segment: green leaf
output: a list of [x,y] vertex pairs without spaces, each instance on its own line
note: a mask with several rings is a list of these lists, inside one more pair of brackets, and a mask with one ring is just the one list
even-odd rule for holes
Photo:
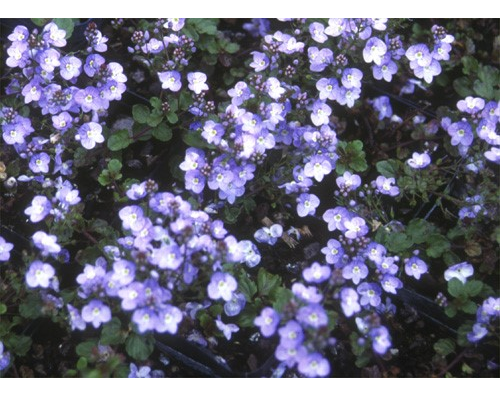
[[0,315],[1,315],[7,312],[7,306],[5,304],[1,303],[0,306]]
[[243,311],[237,316],[236,321],[237,324],[242,327],[254,327],[254,321],[258,314],[256,307],[252,305],[247,304],[249,305],[246,305]]
[[150,100],[150,104],[151,104],[153,108],[157,109],[161,109],[162,105],[162,101],[157,97],[151,97]]
[[115,174],[119,173],[122,168],[122,164],[119,160],[115,159],[111,159],[108,164],[108,168],[111,173]]
[[413,244],[412,240],[404,233],[394,233],[392,232],[387,234],[386,245],[387,249],[394,253],[400,253],[405,251],[410,248]]
[[19,308],[19,312],[22,317],[29,319],[35,319],[42,316],[42,304],[38,295],[31,294],[26,297],[23,303],[20,304]]
[[88,359],[92,358],[93,351],[97,346],[98,341],[96,340],[98,339],[91,339],[81,343],[76,346],[76,352],[78,356],[87,358]]
[[178,117],[176,113],[171,111],[171,112],[168,113],[167,116],[168,121],[172,124],[174,124],[178,122]]
[[144,105],[140,104],[137,104],[133,106],[132,111],[133,119],[137,122],[142,124],[146,124],[150,115],[150,111],[148,107]]
[[10,351],[15,355],[20,356],[25,356],[31,348],[32,342],[31,337],[22,335],[12,334],[5,340],[6,349]]
[[462,311],[469,314],[476,314],[477,310],[477,304],[472,301],[467,301],[466,303],[461,306]]
[[31,21],[37,26],[42,27],[44,26],[51,21],[51,18],[31,18]]
[[491,100],[494,99],[495,95],[494,89],[492,85],[490,85],[490,83],[483,81],[475,80],[473,86],[474,92],[479,96],[487,100]]
[[78,19],[70,18],[55,18],[53,21],[58,27],[66,32],[66,34],[65,39],[68,40],[72,35],[74,28],[75,25],[75,21],[78,21]]
[[406,230],[406,234],[410,237],[413,243],[417,244],[422,243],[426,241],[429,233],[433,227],[426,220],[417,218],[410,221]]
[[479,64],[475,57],[471,56],[463,56],[461,60],[463,65],[463,69],[462,70],[465,75],[475,74],[479,68]]
[[226,222],[230,224],[232,224],[236,223],[241,212],[242,207],[233,207],[225,206],[224,211],[224,217]]
[[272,307],[278,312],[283,312],[292,299],[293,295],[292,291],[287,288],[283,287],[276,287],[272,293],[272,300],[274,301]]
[[471,81],[466,77],[465,76],[454,80],[453,82],[453,86],[455,90],[461,97],[465,97],[469,96],[473,94],[472,85]]
[[450,243],[446,237],[441,234],[434,233],[428,235],[426,241],[429,246],[426,250],[426,253],[429,257],[434,258],[440,257],[442,254],[450,249]]
[[444,310],[446,315],[451,318],[455,317],[458,311],[457,310],[455,306],[450,304]]
[[446,339],[441,339],[436,342],[433,347],[437,354],[438,354],[445,357],[446,356],[454,352],[455,352],[455,343],[452,339],[448,338],[444,338]]
[[190,147],[203,148],[207,148],[208,144],[207,142],[198,132],[194,131],[189,131],[191,132],[185,133],[182,136],[183,141]]
[[88,364],[88,362],[87,358],[83,357],[80,357],[77,362],[76,367],[79,371],[81,371],[87,368]]
[[157,127],[153,128],[151,132],[153,137],[154,137],[159,140],[165,142],[169,141],[172,137],[172,130],[167,126],[165,122],[161,122]]
[[255,283],[247,276],[246,272],[242,272],[240,276],[238,278],[238,288],[240,292],[244,295],[247,301],[252,301],[252,297],[256,294],[257,290],[257,287]]
[[158,112],[154,111],[155,112],[151,113],[147,120],[147,125],[154,127],[158,126],[163,120],[164,118],[163,114],[158,114]]
[[390,159],[388,160],[380,161],[376,164],[376,168],[378,172],[382,175],[387,178],[394,177],[396,177],[399,169],[400,167],[400,161],[394,159]]
[[458,279],[454,278],[453,278],[448,282],[448,291],[451,296],[458,298],[466,296],[465,288],[463,283]]
[[107,143],[108,148],[112,151],[118,151],[126,148],[132,143],[132,139],[129,137],[129,133],[127,130],[123,129],[116,132],[108,138]]
[[114,345],[122,343],[124,339],[123,333],[121,329],[121,321],[117,318],[113,318],[112,320],[103,325],[100,341],[102,345]]
[[261,267],[258,272],[257,279],[257,285],[260,296],[266,296],[271,294],[274,290],[276,288],[281,284],[281,280],[280,276],[271,274]]
[[229,42],[223,46],[224,49],[227,53],[232,54],[236,53],[240,48],[239,44],[231,42]]
[[154,349],[154,338],[149,335],[140,335],[132,332],[126,340],[125,344],[126,350],[129,356],[136,360],[145,360],[150,356]]
[[478,296],[476,295],[480,294],[483,288],[483,282],[482,282],[478,280],[471,280],[465,283],[465,290],[467,294],[471,297]]
[[179,108],[182,110],[187,110],[190,106],[192,104],[193,100],[191,96],[187,90],[183,90],[180,94],[179,99]]

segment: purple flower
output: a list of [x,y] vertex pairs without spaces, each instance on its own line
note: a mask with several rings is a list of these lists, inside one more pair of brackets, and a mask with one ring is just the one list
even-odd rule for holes
[[37,248],[41,250],[42,256],[46,256],[50,254],[56,255],[61,251],[61,247],[57,243],[57,236],[48,234],[43,231],[37,231],[32,237],[34,243]]
[[56,23],[50,22],[43,28],[42,36],[45,42],[51,45],[58,47],[62,47],[66,46],[66,41],[65,39],[66,35],[66,31],[58,27]]
[[205,154],[203,150],[196,148],[187,148],[185,155],[185,159],[179,166],[180,169],[184,171],[196,170],[200,170],[205,164]]
[[389,97],[385,96],[381,96],[376,98],[371,102],[373,106],[373,107],[378,113],[378,118],[379,120],[383,120],[385,118],[391,118],[393,114],[392,107],[390,103]]
[[373,65],[372,69],[373,75],[376,80],[381,80],[383,79],[388,82],[392,82],[392,76],[397,73],[398,68],[395,62],[391,58],[389,54],[386,54],[382,60],[380,65]]
[[460,121],[450,125],[447,129],[447,131],[451,138],[451,143],[454,147],[459,144],[466,146],[470,146],[473,140],[473,136],[472,129],[470,125],[467,121]]
[[142,306],[145,302],[146,298],[144,290],[144,285],[139,282],[132,282],[118,291],[118,295],[121,299],[121,306],[123,310],[135,310],[138,306]]
[[310,71],[320,72],[324,70],[327,66],[333,62],[333,52],[328,48],[324,48],[320,50],[316,47],[308,47],[308,56],[310,63]]
[[125,231],[129,229],[136,232],[142,230],[146,223],[142,208],[136,205],[128,206],[122,208],[119,212],[119,216],[122,221],[122,226]]
[[147,195],[146,186],[146,182],[139,183],[141,184],[136,183],[132,184],[126,192],[127,197],[131,200],[139,200],[143,198]]
[[393,185],[394,183],[395,185],[395,179],[391,177],[392,178],[387,178],[381,175],[377,177],[376,182],[376,187],[379,192],[385,195],[393,196],[397,196],[400,192],[398,187]]
[[298,371],[304,375],[308,377],[326,377],[330,372],[330,366],[328,360],[323,357],[320,353],[314,352],[299,360]]
[[240,81],[236,83],[235,87],[228,90],[228,94],[232,99],[231,98],[231,103],[236,106],[240,106],[242,104],[248,99],[251,97],[251,93],[250,89],[246,83],[242,81]]
[[332,169],[332,165],[327,157],[323,155],[313,155],[304,167],[304,175],[308,177],[312,177],[319,182],[323,180],[324,176],[330,173]]
[[286,366],[290,368],[294,366],[298,362],[299,362],[307,356],[307,349],[303,346],[289,347],[279,344],[275,351],[275,356],[279,361],[283,362]]
[[86,328],[86,324],[82,317],[81,318],[80,312],[76,308],[69,304],[67,304],[67,308],[69,313],[69,319],[72,331],[76,329],[80,330],[84,330]]
[[421,275],[427,272],[428,268],[426,263],[417,257],[416,256],[412,257],[407,261],[406,262],[405,267],[405,271],[407,275],[415,277],[417,280],[420,279]]
[[29,164],[30,169],[35,173],[48,173],[49,171],[50,157],[47,153],[43,152],[42,153],[34,154],[31,158]]
[[336,179],[336,183],[339,188],[344,189],[347,191],[352,191],[358,188],[361,184],[361,180],[360,176],[355,174],[351,174],[349,171],[345,171],[344,174]]
[[278,313],[274,309],[269,307],[264,307],[259,316],[254,319],[254,324],[260,328],[261,334],[265,337],[270,337],[275,333],[280,321],[280,317]]
[[148,366],[142,366],[139,368],[133,363],[131,363],[129,368],[130,370],[129,375],[128,373],[128,378],[151,378],[150,371],[151,373],[151,368]]
[[47,197],[43,196],[35,196],[32,201],[31,206],[27,208],[24,212],[26,215],[30,216],[30,221],[34,223],[38,222],[42,220],[51,212],[52,206],[50,202]]
[[425,67],[431,65],[432,60],[432,56],[428,48],[425,44],[415,44],[417,45],[410,46],[407,50],[405,55],[410,61],[410,68],[415,69],[418,67]]
[[187,78],[189,83],[188,88],[196,94],[200,94],[203,91],[205,91],[209,89],[207,84],[205,83],[207,79],[207,77],[204,73],[198,72],[190,72],[192,73],[188,73]]
[[234,176],[233,172],[230,170],[218,166],[213,168],[209,176],[208,181],[208,185],[211,190],[216,190],[218,189],[225,190],[230,182],[233,180]]
[[408,165],[412,168],[417,169],[422,169],[426,167],[431,163],[431,159],[429,155],[425,153],[420,154],[415,152],[414,154],[413,152],[412,158],[407,160]]
[[491,316],[495,317],[496,316],[500,316],[500,298],[489,297],[489,298],[484,301],[482,305],[483,312],[488,315]]
[[346,208],[342,207],[336,207],[332,209],[328,209],[323,215],[323,220],[328,223],[328,230],[331,231],[338,230],[342,232],[346,230],[344,223],[347,220],[351,219],[353,217],[350,213]]
[[42,94],[43,89],[41,85],[39,84],[43,81],[40,77],[36,76],[26,85],[25,85],[22,91],[22,95],[24,96],[24,102],[27,104],[33,101],[38,101],[40,98]]
[[268,95],[273,99],[277,100],[285,93],[285,89],[279,84],[281,84],[279,80],[278,79],[274,77],[270,77],[266,82],[266,87]]
[[359,297],[356,291],[352,288],[347,287],[342,289],[340,293],[341,302],[341,306],[345,315],[348,317],[350,317],[361,310],[361,307],[358,302]]
[[96,145],[96,143],[104,143],[104,138],[102,135],[102,127],[100,124],[93,122],[89,122],[84,124],[79,128],[78,132],[79,140],[83,147],[89,150],[94,148]]
[[302,193],[297,199],[297,212],[300,217],[304,217],[308,215],[314,215],[318,206],[320,202],[318,197],[314,194]]
[[182,313],[180,309],[174,306],[167,304],[159,310],[157,318],[155,330],[160,333],[169,332],[167,333],[176,334],[177,332],[179,323],[181,322],[183,317]]
[[381,326],[371,329],[369,335],[372,340],[372,347],[375,352],[379,354],[385,354],[392,345],[390,335],[386,327]]
[[120,260],[114,262],[113,267],[112,280],[116,282],[120,286],[125,286],[129,284],[134,280],[135,276],[136,267],[134,263],[123,259],[118,259]]
[[80,106],[83,112],[97,111],[104,107],[103,104],[103,100],[100,96],[100,91],[94,87],[90,86],[86,88],[78,90],[79,91],[75,93],[74,98],[75,102]]
[[433,58],[434,59],[439,61],[440,60],[444,60],[448,61],[450,58],[449,51],[450,53],[452,46],[448,43],[444,42],[440,42],[435,45],[435,46],[431,54]]
[[206,177],[199,170],[195,170],[193,171],[187,171],[185,175],[185,188],[192,191],[197,194],[201,193],[204,189],[206,182]]
[[315,126],[325,125],[329,123],[329,117],[332,111],[330,107],[321,100],[318,100],[313,103],[311,114],[311,120]]
[[10,252],[13,248],[15,246],[11,243],[7,242],[4,238],[0,236],[0,261],[8,261],[10,258]]
[[343,71],[343,72],[341,80],[342,84],[345,88],[361,88],[361,80],[363,76],[363,74],[359,69],[353,68],[348,68]]
[[14,28],[14,29],[12,33],[8,36],[8,39],[13,42],[15,41],[24,42],[28,40],[30,34],[28,29],[24,26],[23,25],[19,25]]
[[2,341],[0,341],[0,372],[7,368],[9,366],[10,362],[10,354],[8,351],[4,350],[4,345]]
[[403,285],[401,281],[396,277],[392,275],[388,274],[385,274],[381,281],[382,288],[387,292],[393,294],[397,294],[397,289],[401,288]]
[[318,290],[315,286],[311,286],[307,287],[300,283],[294,283],[292,286],[292,293],[303,301],[310,303],[318,303],[323,299],[322,295],[318,291]]
[[27,285],[32,288],[38,287],[47,288],[49,287],[50,283],[53,278],[55,274],[55,269],[49,264],[37,260],[32,262],[27,272],[25,277]]
[[101,66],[101,65],[105,64],[105,58],[98,54],[90,54],[92,55],[87,56],[86,61],[83,67],[86,74],[90,77],[94,77],[95,74],[100,70]]
[[102,301],[95,299],[89,302],[89,304],[85,305],[82,310],[82,316],[83,320],[87,323],[92,323],[93,327],[97,328],[103,323],[105,323],[111,320],[111,311],[109,307],[105,305]]
[[162,83],[162,88],[165,89],[169,89],[174,92],[178,92],[180,89],[182,85],[181,78],[181,74],[178,72],[174,70],[175,71],[159,72],[158,74],[159,78]]
[[60,64],[59,57],[60,59],[60,54],[56,49],[50,48],[45,50],[41,51],[36,54],[35,58],[39,63],[41,68],[45,71],[50,73],[54,71],[55,67],[58,67]]
[[18,122],[17,123],[7,124],[2,125],[3,135],[2,135],[4,140],[8,145],[21,144],[25,143],[25,136],[32,132],[31,128],[27,130],[22,123]]
[[361,280],[367,277],[369,272],[367,266],[359,259],[355,258],[352,262],[345,266],[342,270],[342,275],[344,279],[351,279],[356,286]]
[[319,99],[323,101],[327,99],[336,101],[339,87],[337,79],[331,78],[322,78],[316,82],[316,87],[319,92]]
[[324,25],[318,22],[314,22],[309,25],[309,30],[312,39],[319,43],[324,43],[328,38],[326,34],[324,32]]
[[383,57],[387,51],[387,46],[383,41],[376,37],[371,37],[366,43],[365,47],[363,51],[363,57],[366,63],[374,62],[376,65],[380,65],[382,61]]
[[307,326],[317,329],[324,326],[328,325],[328,318],[326,313],[323,307],[319,304],[310,304],[300,308],[297,313],[296,317],[299,322]]
[[423,66],[417,66],[414,68],[414,72],[415,76],[419,78],[423,78],[427,83],[431,83],[433,79],[433,77],[438,75],[440,74],[442,70],[440,64],[437,60],[433,59],[432,60],[430,64],[431,65]]
[[357,291],[361,297],[360,302],[362,306],[370,305],[376,307],[380,305],[381,301],[381,289],[379,285],[375,283],[369,283],[363,282],[357,287]]
[[240,293],[234,293],[232,299],[224,304],[224,311],[226,315],[230,317],[238,315],[243,309],[245,307],[246,303],[246,299],[244,295]]
[[82,64],[81,60],[73,56],[66,56],[60,59],[60,71],[61,77],[66,80],[70,80],[77,77],[81,74],[82,68]]
[[444,276],[446,281],[449,281],[454,278],[458,279],[464,284],[466,283],[466,279],[474,274],[474,267],[467,262],[463,262],[454,265],[450,267],[445,271]]
[[254,237],[256,241],[262,243],[266,243],[270,245],[274,245],[277,241],[277,239],[281,237],[283,233],[283,227],[279,224],[274,224],[270,227],[264,227],[258,230],[254,233]]
[[282,327],[278,330],[280,337],[280,345],[289,348],[298,347],[302,342],[304,338],[303,328],[295,320],[291,320],[286,323],[286,325]]
[[337,93],[337,102],[342,105],[346,105],[350,108],[354,106],[355,101],[360,97],[361,90],[358,88],[350,88],[340,87]]
[[367,234],[369,230],[366,224],[365,220],[360,217],[354,217],[351,219],[346,219],[344,222],[345,229],[344,234],[347,238],[351,239],[355,239],[359,237],[363,236]]
[[183,28],[185,23],[185,18],[167,18],[167,22],[163,25],[165,28],[170,29],[177,32]]
[[138,326],[138,330],[140,333],[144,333],[147,331],[156,329],[156,323],[158,319],[155,311],[152,308],[146,307],[135,310],[132,316],[132,321]]
[[239,331],[239,327],[237,325],[233,324],[227,324],[223,323],[219,316],[218,318],[215,322],[218,329],[222,331],[226,339],[229,340],[232,338],[232,333],[238,332]]
[[378,270],[383,274],[388,274],[393,275],[397,273],[399,269],[397,265],[395,263],[395,258],[393,257],[383,257],[380,262],[376,263],[377,267]]
[[211,276],[211,280],[207,288],[209,297],[214,300],[221,298],[226,301],[230,301],[232,299],[233,293],[237,288],[237,283],[234,277],[229,274],[220,272],[216,272]]
[[483,323],[474,323],[473,327],[471,332],[467,333],[467,337],[468,341],[472,343],[476,343],[486,336],[488,334],[488,330],[487,329]]
[[500,148],[495,147],[491,147],[490,150],[485,151],[484,154],[485,158],[488,159],[488,160],[498,164],[500,163]]
[[255,51],[252,52],[253,57],[253,61],[252,61],[249,66],[253,68],[255,72],[259,72],[264,70],[269,66],[270,62],[268,57],[263,53]]
[[375,242],[372,242],[367,246],[365,255],[373,262],[377,264],[377,265],[382,263],[384,257],[387,252],[386,248],[382,245]]
[[65,111],[57,115],[52,116],[52,124],[54,128],[58,130],[63,132],[70,128],[72,126],[73,118],[69,113]]
[[29,63],[29,47],[27,42],[16,41],[7,49],[7,53],[9,56],[6,60],[6,65],[12,68],[18,67],[22,68],[26,67]]
[[314,283],[321,283],[329,279],[331,274],[331,270],[329,266],[323,266],[316,262],[314,262],[311,266],[304,269],[302,273],[303,277],[307,282]]
[[325,259],[327,263],[336,265],[334,266],[339,268],[342,264],[341,261],[344,254],[344,250],[342,246],[338,240],[334,239],[330,239],[327,244],[328,245],[320,250],[326,256]]

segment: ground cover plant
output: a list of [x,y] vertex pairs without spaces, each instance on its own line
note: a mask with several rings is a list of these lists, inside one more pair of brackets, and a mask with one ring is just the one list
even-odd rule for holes
[[161,19],[2,19],[0,193],[0,376],[11,377],[499,377],[499,242],[500,86],[498,21],[485,19]]

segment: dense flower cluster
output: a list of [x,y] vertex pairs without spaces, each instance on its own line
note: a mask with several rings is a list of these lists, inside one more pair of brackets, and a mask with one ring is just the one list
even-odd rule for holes
[[[236,280],[227,269],[228,264],[235,266],[241,263],[251,266],[257,265],[260,259],[254,245],[249,241],[238,241],[228,234],[220,220],[212,220],[206,212],[192,209],[191,205],[180,197],[167,192],[145,192],[137,196],[131,192],[141,190],[141,186],[137,184],[131,186],[127,193],[136,203],[123,207],[119,213],[125,235],[118,239],[119,246],[105,246],[107,257],[99,257],[94,264],[86,264],[82,272],[76,279],[79,286],[78,294],[84,305],[80,311],[68,304],[72,329],[84,330],[87,323],[97,327],[111,320],[112,316],[109,306],[110,299],[119,299],[122,310],[131,314],[132,321],[137,327],[138,332],[143,333],[148,331],[176,333],[183,316],[189,314],[177,306],[182,291],[190,284],[205,288],[210,299],[226,301],[225,310],[235,316],[244,306],[238,299]],[[187,306],[201,303],[198,301],[183,301]],[[207,276],[211,282],[202,285]]]

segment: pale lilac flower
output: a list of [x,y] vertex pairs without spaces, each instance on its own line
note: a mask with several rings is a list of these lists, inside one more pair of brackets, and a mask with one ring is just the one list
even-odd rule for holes
[[310,71],[320,72],[324,70],[327,66],[333,62],[333,52],[328,48],[324,48],[320,50],[316,47],[308,47],[308,56],[310,63]]
[[474,274],[474,267],[467,262],[463,262],[454,265],[450,267],[445,271],[444,276],[446,281],[449,281],[454,278],[458,279],[464,284],[466,283],[466,279]]
[[207,288],[209,297],[214,300],[220,299],[221,298],[226,301],[230,301],[232,299],[233,293],[237,288],[237,283],[235,279],[232,275],[225,273],[220,272],[216,272],[211,276],[211,280]]
[[348,68],[343,71],[343,72],[341,80],[342,84],[345,88],[361,88],[361,80],[363,76],[363,74],[359,69],[353,68]]
[[118,290],[118,295],[121,299],[121,305],[122,309],[127,311],[134,310],[139,306],[143,305],[146,299],[146,297],[143,284],[139,282],[135,281],[122,288]]
[[376,307],[380,305],[381,301],[381,289],[379,285],[375,283],[371,283],[363,282],[357,287],[357,291],[361,297],[360,302],[362,306],[370,305]]
[[36,260],[30,264],[30,266],[25,276],[26,282],[29,287],[33,288],[37,287],[48,288],[52,279],[55,275],[55,270],[50,264],[46,263]]
[[285,93],[285,89],[282,87],[280,82],[277,78],[273,77],[270,77],[266,82],[266,86],[267,92],[270,97],[275,100],[277,100]]
[[69,319],[72,331],[76,329],[81,330],[85,330],[86,326],[86,324],[82,317],[81,318],[80,312],[76,308],[69,304],[67,304],[67,308],[69,313]]
[[391,342],[390,335],[386,327],[382,326],[371,329],[373,330],[369,331],[369,335],[372,340],[372,346],[374,351],[379,354],[385,354],[392,344]]
[[337,176],[336,182],[337,186],[342,189],[342,188],[346,190],[347,191],[352,191],[358,188],[361,184],[361,179],[359,175],[353,174],[348,171],[345,171],[343,175],[338,177]]
[[254,237],[256,241],[262,243],[266,243],[270,245],[274,245],[277,241],[277,239],[281,237],[283,233],[283,227],[279,224],[274,224],[270,227],[264,227],[258,230],[254,233]]
[[382,245],[375,242],[372,242],[367,246],[366,251],[366,255],[370,260],[376,264],[381,264],[387,252],[386,248]]
[[344,223],[347,219],[348,220],[352,218],[352,216],[346,208],[342,207],[334,207],[336,208],[328,209],[323,215],[323,220],[328,223],[328,230],[331,231],[338,230],[342,232],[346,230]]
[[29,49],[28,42],[16,41],[7,49],[7,53],[9,56],[6,60],[6,65],[12,68],[18,67],[24,68],[30,63]]
[[467,337],[468,341],[472,343],[476,343],[486,336],[488,333],[488,331],[484,324],[480,323],[474,323],[473,327],[471,332],[467,333]]
[[373,65],[372,68],[373,75],[376,80],[381,80],[383,79],[388,82],[392,82],[392,76],[396,74],[398,70],[397,64],[392,60],[388,54],[385,55],[380,65]]
[[464,146],[471,146],[473,139],[473,134],[472,129],[469,123],[465,121],[459,121],[451,124],[447,129],[447,131],[451,138],[451,144],[454,146],[460,144]]
[[228,90],[228,94],[232,99],[231,98],[231,103],[236,106],[240,106],[242,104],[248,99],[251,97],[251,93],[250,89],[246,83],[242,81],[240,81],[236,83],[235,87]]
[[278,313],[274,309],[269,307],[264,307],[259,316],[255,317],[254,324],[260,328],[261,334],[265,337],[270,337],[275,333],[280,321],[280,317]]
[[358,302],[359,297],[356,291],[352,288],[343,288],[340,293],[341,302],[341,306],[345,316],[350,317],[356,313],[361,311],[361,307]]
[[425,67],[430,65],[433,59],[431,54],[428,48],[425,44],[415,44],[417,45],[410,46],[407,50],[405,55],[410,61],[410,66],[413,70],[418,67]]
[[332,78],[322,78],[316,82],[316,87],[319,92],[319,100],[325,100],[327,99],[336,101],[339,87],[337,79]]
[[280,345],[284,346],[288,348],[293,347],[298,347],[302,342],[304,338],[304,333],[302,328],[296,320],[291,320],[286,323],[286,325],[282,327],[278,330],[280,337]]
[[29,164],[29,166],[32,172],[37,173],[48,173],[49,171],[50,157],[47,153],[43,152],[35,154],[31,157]]
[[330,107],[321,100],[318,100],[313,103],[311,114],[311,120],[315,126],[325,125],[329,123],[329,117],[332,111]]
[[332,169],[331,163],[327,157],[323,155],[313,155],[310,159],[304,166],[304,175],[307,177],[312,177],[319,182],[323,180],[324,176],[330,173]]
[[97,111],[104,107],[103,104],[104,104],[103,100],[100,96],[100,91],[96,88],[92,86],[86,87],[88,88],[78,90],[75,94],[74,97],[75,102],[81,107],[82,111],[86,113],[92,111]]
[[183,316],[182,311],[178,308],[172,305],[166,304],[158,312],[155,330],[160,333],[167,332],[171,334],[176,334],[178,329],[179,324],[182,320]]
[[177,32],[183,28],[185,24],[185,18],[167,18],[167,22],[165,22],[163,26],[168,29],[170,29]]
[[227,301],[224,305],[224,311],[227,316],[232,317],[237,315],[242,311],[246,304],[246,300],[245,296],[241,293],[234,293],[233,296],[230,301]]
[[319,352],[314,352],[300,359],[298,366],[298,371],[307,377],[326,377],[330,372],[330,365],[327,359],[324,358]]
[[61,247],[57,243],[57,236],[48,234],[43,231],[38,231],[33,234],[32,239],[36,247],[41,250],[42,256],[46,256],[50,254],[57,254],[61,251]]
[[139,333],[144,333],[147,331],[156,329],[157,323],[158,318],[155,311],[149,307],[144,307],[135,310],[132,316],[132,322],[136,324],[138,328]]
[[303,277],[307,282],[314,283],[321,283],[329,279],[331,274],[331,270],[329,266],[321,266],[318,262],[314,262],[311,266],[304,269],[302,273]]
[[60,71],[61,77],[66,80],[70,80],[77,77],[81,74],[82,68],[82,61],[74,56],[66,56],[60,59]]
[[379,192],[385,195],[393,196],[397,196],[400,192],[398,187],[392,184],[395,184],[395,178],[387,178],[381,175],[377,177],[376,182],[376,187]]
[[39,63],[41,68],[45,71],[49,73],[53,72],[55,68],[60,65],[59,57],[60,59],[60,54],[56,49],[50,48],[45,50],[38,52],[35,57]]
[[0,236],[0,261],[8,261],[10,258],[10,252],[13,248],[15,246],[11,243],[7,242],[4,238]]
[[27,84],[26,84],[22,90],[22,94],[24,97],[24,102],[27,104],[33,101],[35,101],[35,102],[39,100],[42,94],[43,89],[41,85],[42,81],[41,77],[36,76]]
[[387,51],[387,46],[383,41],[376,37],[371,37],[367,42],[363,51],[363,57],[366,63],[374,62],[376,65],[380,65],[382,61],[383,57]]
[[205,83],[207,79],[207,77],[204,73],[200,72],[190,72],[192,73],[188,73],[187,78],[189,83],[188,88],[196,94],[200,94],[203,91],[205,91],[209,89],[207,84]]
[[431,159],[429,155],[425,153],[420,154],[416,152],[412,154],[412,158],[407,160],[408,165],[412,168],[417,169],[422,169],[426,167],[431,163]]
[[440,64],[437,60],[433,59],[432,60],[430,64],[431,65],[423,66],[417,66],[413,69],[414,71],[415,76],[419,78],[423,78],[427,83],[431,83],[434,77],[440,74],[442,70]]
[[326,312],[322,306],[322,305],[313,303],[306,306],[300,308],[297,313],[296,317],[299,322],[307,326],[317,329],[324,326],[328,325],[328,318]]
[[435,45],[435,46],[431,54],[434,59],[440,61],[438,60],[443,60],[448,61],[450,58],[449,52],[450,52],[452,48],[450,44],[445,42],[440,42]]
[[62,47],[66,46],[66,41],[65,39],[66,35],[66,31],[58,27],[56,23],[50,21],[44,28],[42,32],[42,36],[45,42],[54,46],[58,47]]
[[127,206],[123,208],[119,211],[119,216],[122,221],[122,226],[124,230],[132,229],[132,231],[141,231],[144,227],[146,223],[142,208],[133,204],[132,206]]
[[304,217],[310,215],[314,215],[318,206],[320,202],[318,197],[314,194],[302,193],[297,199],[297,212],[300,217]]
[[342,246],[338,240],[334,239],[330,239],[327,244],[328,245],[320,250],[325,255],[325,259],[327,263],[336,265],[334,267],[338,267],[342,264],[341,261],[344,254],[344,250]]
[[344,279],[352,280],[355,285],[359,284],[360,280],[366,278],[369,273],[368,267],[359,259],[355,258],[352,262],[343,267],[342,271],[342,275]]
[[427,272],[428,268],[427,264],[422,260],[415,256],[413,257],[412,257],[406,262],[405,267],[405,271],[407,275],[415,277],[417,280],[420,279],[421,275]]
[[484,301],[483,300],[482,308],[484,313],[490,316],[500,316],[500,298],[490,297],[489,298]]
[[85,305],[82,310],[82,317],[85,322],[90,323],[95,327],[93,328],[97,328],[103,323],[105,323],[111,320],[111,312],[110,308],[101,301],[96,299],[89,301],[89,304]]
[[319,43],[324,43],[328,38],[324,31],[325,30],[324,25],[318,22],[314,22],[309,25],[309,30],[312,39]]
[[491,147],[489,151],[488,149],[484,154],[485,158],[495,163],[500,163],[500,148],[496,147]]
[[467,96],[466,98],[457,102],[457,107],[460,111],[471,114],[474,114],[484,109],[485,105],[485,100],[479,97],[477,97]]
[[252,61],[249,66],[253,68],[255,72],[259,72],[264,70],[269,66],[270,62],[268,57],[263,53],[255,51],[252,52],[253,57],[253,61]]
[[104,143],[104,138],[102,135],[102,127],[100,124],[93,122],[89,122],[84,124],[79,128],[78,133],[79,139],[82,146],[88,150],[93,149],[96,145],[96,143]]
[[50,202],[47,197],[43,196],[35,196],[32,201],[31,206],[27,208],[24,212],[26,215],[30,216],[30,221],[34,223],[38,222],[42,220],[51,212],[52,206]]
[[389,97],[384,95],[376,98],[372,101],[371,102],[373,106],[373,107],[378,113],[378,118],[379,120],[383,120],[385,118],[391,118],[393,114],[392,108]]
[[52,124],[54,128],[62,132],[66,131],[68,129],[72,126],[73,118],[68,112],[65,111],[57,115],[52,116]]
[[397,289],[401,288],[403,285],[401,281],[396,277],[392,275],[388,274],[385,274],[381,281],[382,288],[387,292],[393,294],[397,294]]
[[182,86],[181,77],[180,73],[176,71],[169,71],[165,72],[159,72],[158,74],[159,78],[162,83],[162,88],[164,89],[168,89],[174,92],[178,92]]
[[310,303],[319,303],[323,297],[315,286],[311,286],[307,287],[300,283],[295,282],[292,286],[292,293],[303,301]]
[[128,378],[151,378],[150,371],[151,373],[151,368],[148,366],[142,366],[138,368],[134,363],[131,363],[129,367],[130,373],[129,371]]
[[216,320],[215,322],[218,329],[222,331],[224,335],[227,340],[231,340],[232,336],[232,334],[239,331],[239,327],[237,325],[233,324],[227,324],[223,323],[219,316]]
[[344,234],[347,238],[352,239],[363,236],[367,234],[369,230],[364,219],[360,217],[353,217],[352,219],[348,219],[344,221],[345,230]]
[[30,34],[28,29],[24,26],[23,25],[19,25],[14,28],[14,29],[12,33],[8,36],[8,39],[13,42],[15,41],[24,42],[28,40]]
[[346,31],[347,27],[348,20],[343,18],[330,18],[328,22],[328,27],[326,27],[325,32],[326,34],[331,36],[333,37],[337,37],[341,35]]

